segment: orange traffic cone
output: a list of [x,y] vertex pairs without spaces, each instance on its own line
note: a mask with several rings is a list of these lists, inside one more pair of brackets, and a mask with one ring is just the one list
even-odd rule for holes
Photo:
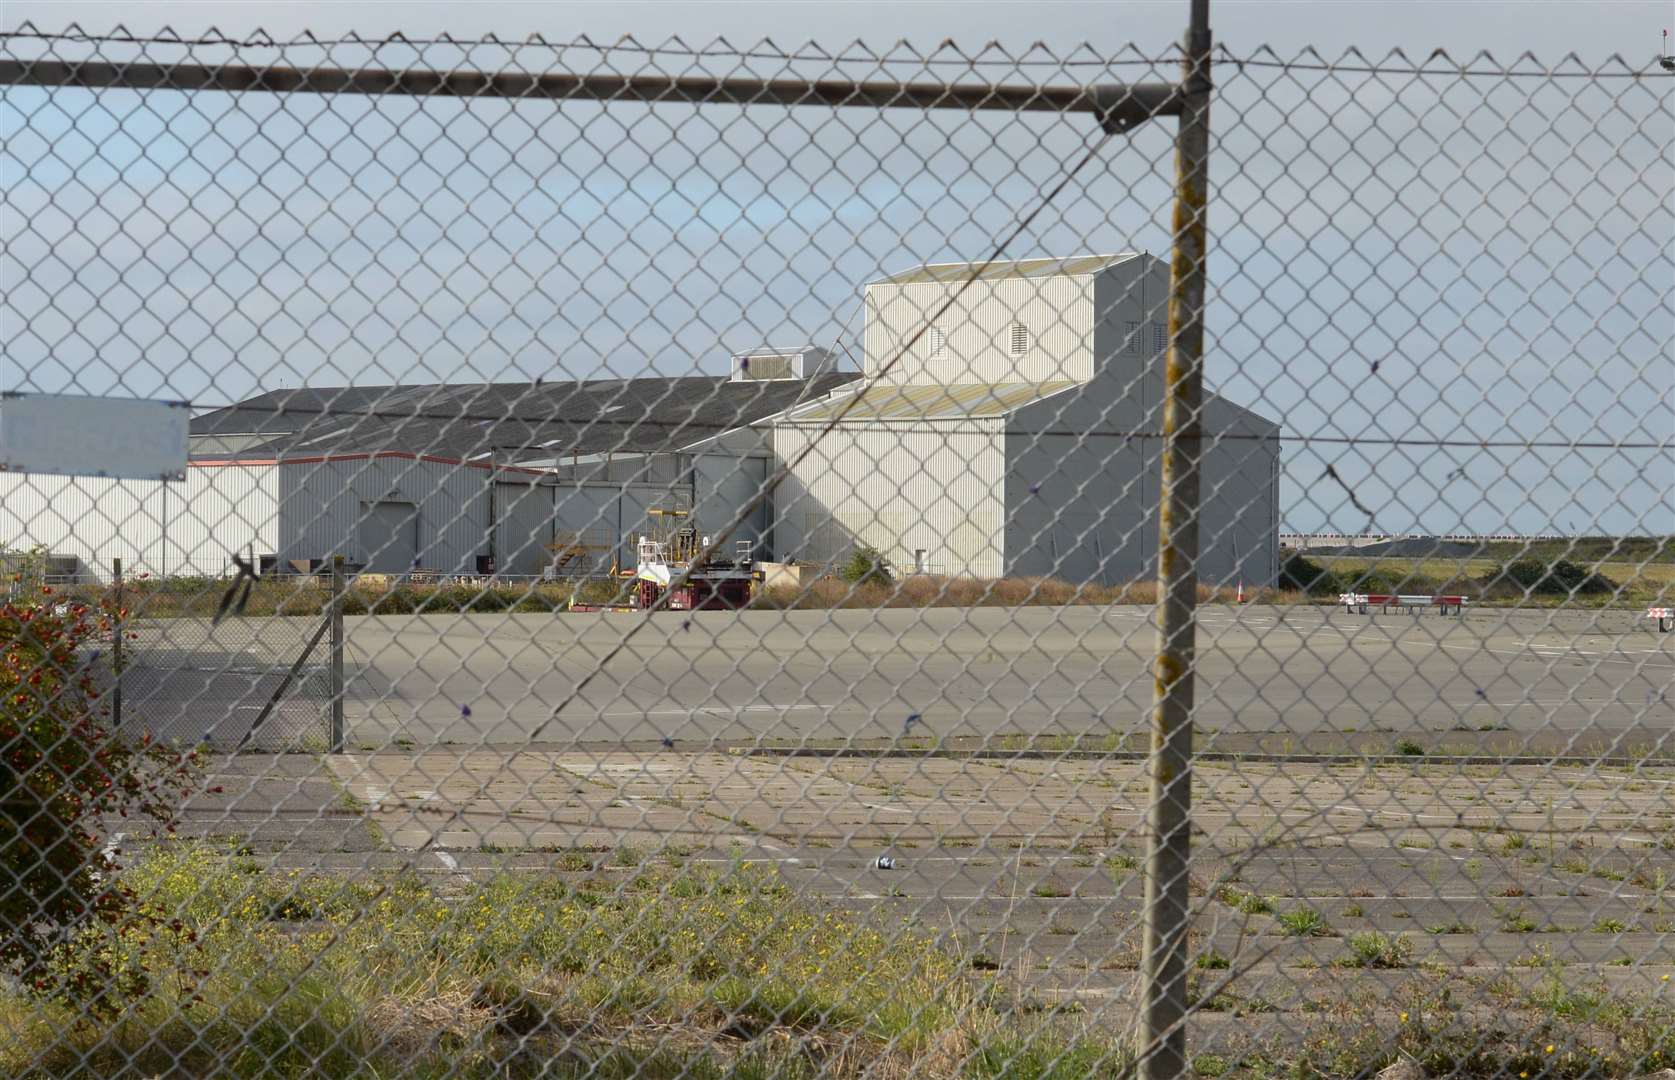
[[1236,604],[1243,604],[1245,601],[1242,582],[1242,578],[1238,584],[1237,588],[1236,599]]

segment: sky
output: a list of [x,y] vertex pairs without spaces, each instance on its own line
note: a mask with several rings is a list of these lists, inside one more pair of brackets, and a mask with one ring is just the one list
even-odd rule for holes
[[[982,258],[1098,138],[1085,117],[712,107],[429,102],[11,90],[0,101],[5,384],[23,389],[181,397],[209,405],[277,386],[720,373],[730,351],[783,340],[856,340],[861,283],[920,261]],[[1216,41],[1241,59],[1340,59],[1352,48],[1391,67],[1443,50],[1478,69],[1603,71],[1602,79],[1385,75],[1220,65],[1213,132],[1208,380],[1224,394],[1284,424],[1283,528],[1296,531],[1671,532],[1675,517],[1675,79],[1622,77],[1646,69],[1672,16],[1666,3],[1219,3],[1211,11]],[[1182,32],[1186,3],[1083,4],[41,3],[6,0],[0,27],[199,33],[431,36],[713,42],[893,57],[893,64],[825,64],[576,51],[514,54],[524,67],[794,74],[980,78],[1046,84],[1174,75],[1172,67],[1091,62],[1164,57]],[[1105,144],[1009,255],[1168,248],[1172,124],[1159,121]],[[1642,450],[1360,445],[1307,441],[1363,436],[1486,442],[1627,440],[1666,445]],[[366,53],[286,49],[284,62],[360,64]],[[428,51],[424,61],[496,66],[513,53]],[[974,55],[991,62],[965,74],[944,62]]]

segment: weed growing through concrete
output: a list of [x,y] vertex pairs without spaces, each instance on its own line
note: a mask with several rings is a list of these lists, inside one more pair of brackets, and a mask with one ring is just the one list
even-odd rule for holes
[[[173,936],[122,941],[120,961],[157,974],[154,991],[132,1002],[119,1026],[78,1025],[64,1007],[0,988],[0,1075],[450,1076],[788,1077],[885,1075],[1070,1077],[1121,1072],[1131,1063],[1120,1042],[1079,1038],[967,981],[967,964],[906,924],[884,925],[802,900],[769,868],[747,862],[725,871],[644,867],[630,878],[576,880],[543,873],[485,877],[463,888],[403,872],[354,879],[269,870],[220,846],[178,844],[145,853],[124,877],[153,908],[193,929],[199,942],[188,950]],[[171,976],[185,963],[211,973],[195,986]]]
[[1276,916],[1275,920],[1286,933],[1295,936],[1318,937],[1331,936],[1334,932],[1319,911],[1311,908],[1300,908],[1290,911],[1284,912]]
[[1247,915],[1267,914],[1273,912],[1273,898],[1263,897],[1251,892],[1230,887],[1223,887],[1217,895],[1222,902]]
[[1349,953],[1338,961],[1339,966],[1359,968],[1396,969],[1407,967],[1411,958],[1412,942],[1398,935],[1389,935],[1375,930],[1352,934],[1348,940]]

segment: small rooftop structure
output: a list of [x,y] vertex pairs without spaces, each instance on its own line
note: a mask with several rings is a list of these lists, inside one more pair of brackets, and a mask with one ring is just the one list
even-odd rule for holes
[[827,348],[812,344],[776,347],[768,346],[734,354],[730,361],[730,380],[734,382],[776,381],[812,378],[835,370],[837,366],[835,354]]

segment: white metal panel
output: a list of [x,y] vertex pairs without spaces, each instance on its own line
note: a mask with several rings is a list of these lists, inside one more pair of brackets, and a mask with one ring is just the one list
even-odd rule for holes
[[[901,358],[886,377],[889,381],[924,384],[951,383],[1038,383],[1091,378],[1094,370],[1092,354],[1095,278],[1080,275],[1042,278],[1014,278],[974,283],[942,315],[935,314],[958,287],[942,283],[870,285],[866,292],[866,321],[863,338],[867,375],[875,377],[900,353]],[[931,359],[929,335],[920,332],[932,323],[946,335],[945,359]],[[1012,356],[1010,345],[1014,321],[1026,327],[1030,344],[1024,357]],[[901,352],[919,334],[918,340]]]
[[[956,426],[931,424],[907,430],[881,425],[845,425],[827,435],[796,471],[775,506],[775,546],[778,559],[825,563],[841,559],[858,543],[879,548],[897,567],[912,567],[916,551],[924,550],[931,567],[950,574],[983,577],[999,576],[1002,566],[1003,520],[1001,481],[1004,462],[999,421],[966,420]],[[783,427],[776,430],[776,448],[782,460],[790,460],[819,435],[818,429]]]
[[230,553],[252,551],[256,556],[278,553],[277,468],[263,465],[189,466],[186,485],[172,485],[157,501],[167,503],[164,544],[165,558],[202,573],[222,573],[230,567]]
[[0,545],[20,549],[42,543],[54,554],[77,556],[85,574],[107,579],[113,558],[123,558],[126,573],[159,575],[220,573],[227,567],[229,551],[252,546],[258,555],[274,550],[276,530],[272,469],[265,467],[192,468],[188,468],[186,483],[12,474],[0,474]]

